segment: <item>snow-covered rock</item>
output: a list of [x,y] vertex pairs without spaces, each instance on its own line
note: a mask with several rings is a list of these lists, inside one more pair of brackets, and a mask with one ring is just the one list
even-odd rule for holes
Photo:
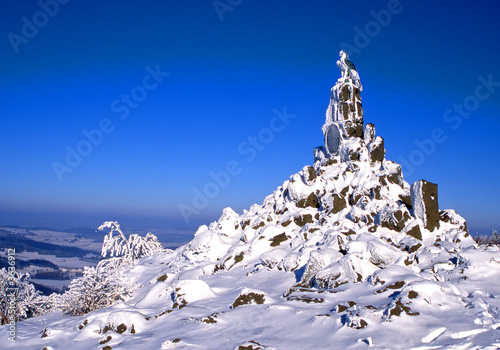
[[[400,165],[386,159],[383,139],[375,134],[375,126],[368,123],[363,130],[359,74],[354,75],[344,55],[340,63],[343,75],[333,88],[324,126],[325,145],[315,149],[315,162],[293,175],[262,201],[239,214],[227,207],[218,221],[199,227],[192,241],[174,251],[160,252],[137,261],[136,265],[119,267],[138,286],[125,301],[79,317],[66,317],[50,314],[17,323],[18,342],[6,344],[5,348],[30,349],[71,347],[75,350],[109,346],[109,348],[214,349],[357,349],[372,347],[379,349],[427,348],[472,349],[500,347],[498,332],[500,325],[500,284],[494,282],[500,277],[500,253],[497,247],[478,247],[468,234],[465,220],[452,210],[438,210],[437,186],[423,180],[411,185],[404,180]],[[110,251],[119,251],[124,238],[114,240],[110,233],[108,247]],[[0,336],[7,337],[8,327],[1,327]]]

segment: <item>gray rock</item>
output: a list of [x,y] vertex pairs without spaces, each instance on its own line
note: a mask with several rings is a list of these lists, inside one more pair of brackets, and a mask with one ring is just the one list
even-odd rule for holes
[[413,207],[412,208],[411,196],[406,194],[400,194],[399,197],[401,201],[408,209],[412,209]]
[[363,135],[363,125],[358,123],[354,123],[350,121],[346,121],[344,124],[344,128],[346,132],[348,137],[362,137]]
[[370,160],[373,165],[376,161],[381,162],[384,160],[385,155],[384,140],[382,137],[378,136],[370,143],[369,148]]
[[399,186],[403,187],[403,182],[404,184],[402,173],[402,169],[400,165],[397,165],[394,172],[393,172],[388,175],[387,176],[388,181],[394,184],[398,184]]
[[300,208],[312,207],[315,208],[320,208],[320,204],[317,196],[315,193],[311,193],[307,198],[308,199],[302,199],[298,201],[297,206]]
[[339,212],[347,207],[346,201],[342,195],[337,194],[333,194],[333,207],[331,211],[331,213],[335,214]]
[[399,232],[402,232],[405,227],[407,223],[411,218],[406,208],[404,209],[398,209],[392,212],[391,212],[380,218],[380,226]]
[[415,238],[419,240],[423,240],[422,239],[420,228],[418,225],[414,225],[414,226],[407,230],[406,234]]

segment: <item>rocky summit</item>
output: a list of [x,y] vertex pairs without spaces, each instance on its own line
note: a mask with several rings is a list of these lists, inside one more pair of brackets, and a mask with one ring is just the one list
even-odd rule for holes
[[[219,220],[198,229],[192,241],[174,251],[166,251],[140,260],[122,271],[137,286],[124,301],[76,318],[53,313],[20,322],[17,344],[7,344],[7,348],[52,349],[175,349],[498,349],[500,345],[500,253],[498,247],[477,246],[468,233],[465,220],[453,210],[439,208],[437,185],[423,179],[409,185],[404,179],[400,165],[385,158],[384,139],[376,134],[374,124],[365,125],[361,97],[362,87],[358,72],[344,51],[337,63],[342,75],[331,90],[323,131],[324,145],[314,149],[314,163],[293,175],[264,200],[239,214],[226,207]],[[0,336],[6,336],[7,328],[1,327]]]

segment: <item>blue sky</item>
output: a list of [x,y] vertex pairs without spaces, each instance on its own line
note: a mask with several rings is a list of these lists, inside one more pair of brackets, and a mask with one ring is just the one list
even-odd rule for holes
[[467,219],[472,231],[488,232],[500,228],[498,176],[499,172],[500,48],[498,44],[500,5],[495,1],[285,1],[213,0],[157,1],[104,1],[52,0],[32,1],[2,0],[0,55],[0,122],[0,224],[96,227],[105,220],[119,220],[125,227],[190,230],[216,219],[227,205],[239,212],[262,199],[304,166],[312,163],[312,148],[324,143],[321,131],[331,87],[339,76],[335,63],[341,48],[347,48],[362,78],[365,121],[375,123],[378,135],[384,136],[388,159],[403,163],[404,177],[409,183],[422,178],[439,184],[440,208],[454,208]]

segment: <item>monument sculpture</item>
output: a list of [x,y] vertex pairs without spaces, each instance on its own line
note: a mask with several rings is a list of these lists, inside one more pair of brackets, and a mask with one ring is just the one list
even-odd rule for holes
[[[360,93],[363,89],[358,71],[345,51],[340,51],[340,57],[336,63],[342,75],[331,89],[329,105],[326,112],[325,122],[322,128],[324,139],[324,145],[314,149],[314,161],[331,164],[346,162],[364,161],[368,162],[373,166],[381,166],[385,158],[384,138],[376,136],[374,124],[368,123],[364,127],[362,102]],[[437,189],[437,185],[424,180],[420,180],[411,185],[411,197],[404,200],[407,205],[424,223],[425,227],[431,231],[439,227],[439,215]],[[398,171],[402,177],[401,170]]]
[[353,137],[363,138],[363,112],[360,93],[362,89],[359,75],[353,63],[349,60],[346,52],[340,51],[340,58],[337,62],[337,66],[341,72],[341,76],[335,85],[331,90],[330,97],[330,102],[327,110],[325,123],[322,128],[325,140],[325,146],[315,149],[315,159],[325,158],[340,155],[345,141],[349,140]]

